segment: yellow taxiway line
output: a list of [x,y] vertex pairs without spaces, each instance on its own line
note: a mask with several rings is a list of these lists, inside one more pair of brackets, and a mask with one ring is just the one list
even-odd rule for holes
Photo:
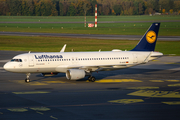
[[111,83],[114,82],[112,83],[121,82],[143,82],[141,80],[129,79],[103,79],[101,80],[96,81],[94,82],[101,83]]
[[112,100],[107,102],[116,103],[129,104],[141,102],[144,102],[144,100],[140,99],[121,99],[117,100]]
[[144,86],[140,87],[129,87],[125,89],[137,89],[141,90],[148,89],[159,89],[159,87],[147,86]]
[[140,91],[136,91],[132,93],[126,94],[129,95],[138,96],[149,97],[164,98],[180,98],[180,93],[179,92],[169,91],[162,91],[148,90],[138,90]]
[[162,103],[170,105],[180,105],[180,101],[173,101],[169,102],[162,102]]

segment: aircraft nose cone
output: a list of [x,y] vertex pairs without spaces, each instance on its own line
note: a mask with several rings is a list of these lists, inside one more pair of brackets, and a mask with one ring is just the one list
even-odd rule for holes
[[9,71],[11,68],[12,67],[8,64],[10,63],[6,63],[3,67],[6,71]]

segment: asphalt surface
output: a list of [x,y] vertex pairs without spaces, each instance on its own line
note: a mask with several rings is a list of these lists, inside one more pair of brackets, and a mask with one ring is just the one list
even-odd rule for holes
[[[0,31],[0,35],[21,36],[49,36],[64,37],[79,38],[86,38],[101,39],[110,39],[125,40],[139,40],[143,37],[140,35],[107,35],[91,34],[74,34],[58,33],[39,33],[23,32],[4,32]],[[180,36],[158,36],[158,41],[180,41]]]
[[97,82],[88,82],[87,78],[76,81],[67,81],[64,74],[58,74],[58,76],[50,77],[43,77],[38,74],[31,74],[31,83],[25,83],[24,80],[26,76],[24,74],[10,73],[3,70],[2,66],[14,56],[24,52],[4,51],[0,51],[0,120],[33,120],[39,119],[52,120],[56,120],[60,119],[65,120],[121,120],[159,120],[161,119],[166,120],[179,120],[180,116],[179,112],[180,110],[180,56],[164,56],[158,59],[145,64],[125,69],[113,71],[106,71],[92,74],[97,78]]

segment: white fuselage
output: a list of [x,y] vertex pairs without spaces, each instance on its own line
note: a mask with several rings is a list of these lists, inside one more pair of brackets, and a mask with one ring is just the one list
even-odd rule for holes
[[[27,53],[18,55],[13,58],[14,61],[11,61],[5,64],[4,67],[7,71],[13,72],[26,73],[39,73],[60,72],[64,73],[69,69],[82,69],[86,71],[96,71],[105,70],[118,69],[130,67],[139,64],[144,63],[144,62],[151,53],[152,52],[144,52],[124,51],[119,51],[117,52],[110,51],[106,52],[61,52],[41,53]],[[22,60],[20,61],[15,61],[17,60]]]

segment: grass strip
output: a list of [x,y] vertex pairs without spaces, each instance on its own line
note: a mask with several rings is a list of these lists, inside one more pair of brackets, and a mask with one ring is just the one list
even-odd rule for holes
[[[113,49],[129,50],[133,49],[139,41],[139,40],[135,41],[123,40],[108,40],[94,39],[72,38],[52,37],[40,37],[20,36],[0,36],[0,50],[20,51],[25,51],[44,52],[59,52],[65,43],[66,44],[67,44],[66,52],[70,52],[73,48],[75,52],[80,51],[99,51],[100,48],[103,51],[110,51]],[[155,51],[157,51],[161,52],[165,54],[175,54],[179,56],[180,54],[180,41],[157,41],[157,43]]]
[[[107,23],[109,24],[105,23],[98,24],[98,28],[92,28],[84,27],[83,24],[78,23],[76,24],[72,23],[72,24],[34,24],[25,23],[23,24],[17,23],[2,23],[4,24],[0,24],[0,31],[19,32],[30,32],[49,33],[65,33],[84,34],[103,34],[122,35],[143,35],[152,23]],[[159,34],[159,35],[164,36],[180,36],[180,22],[162,22],[160,27]]]
[[[84,20],[84,16],[0,16],[0,22],[83,22]],[[136,15],[122,16],[118,16],[108,15],[110,16],[104,15],[100,15],[102,16],[98,16],[98,21],[151,21],[168,20],[180,20],[180,16],[178,15],[159,15],[155,16],[143,15]],[[87,22],[94,21],[94,16],[86,16],[86,18]]]

